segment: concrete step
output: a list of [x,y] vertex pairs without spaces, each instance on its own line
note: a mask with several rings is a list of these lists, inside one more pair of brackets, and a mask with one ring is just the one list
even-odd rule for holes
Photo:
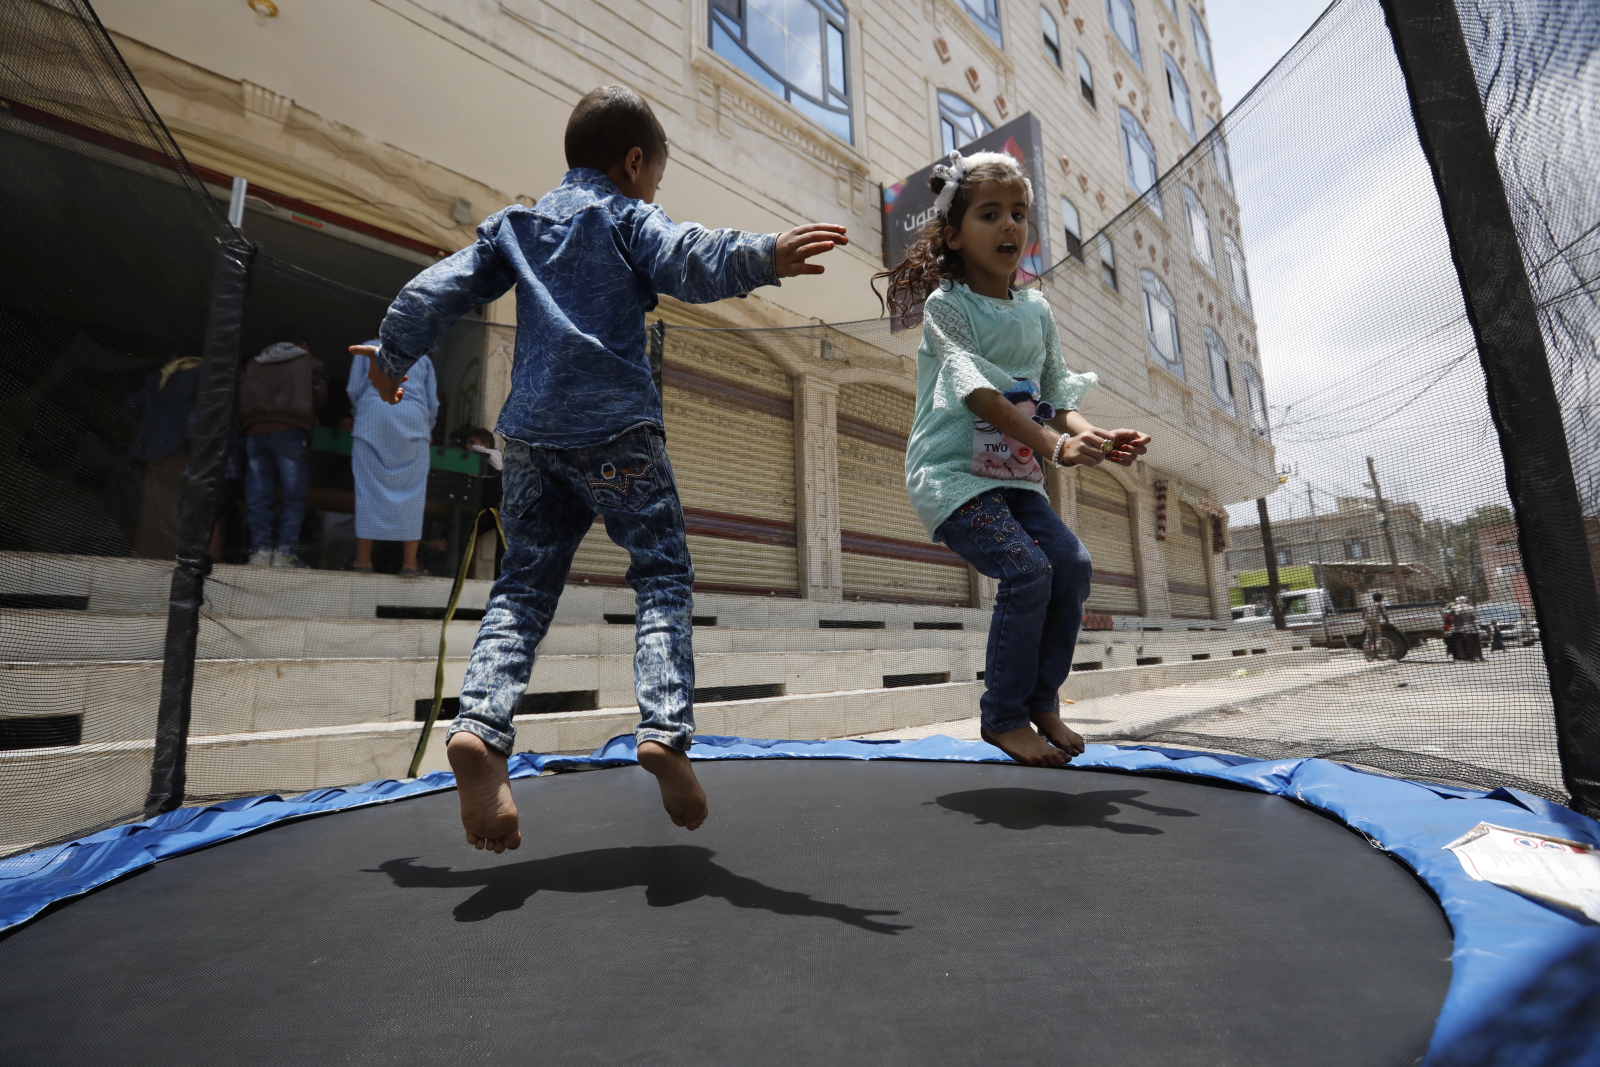
[[[432,699],[435,665],[433,658],[307,659],[284,660],[202,660],[197,663],[193,704],[193,734],[220,734],[379,722],[413,722],[417,701]],[[5,717],[81,716],[83,742],[121,741],[153,736],[160,684],[160,661],[41,661],[0,664]],[[784,652],[696,653],[696,688],[771,686],[784,695],[884,688],[888,677],[935,674],[945,681],[971,681],[984,662],[982,648],[912,648],[908,649]],[[582,693],[592,707],[623,707],[635,704],[632,650],[626,655],[580,656],[540,655],[527,694]],[[457,698],[468,661],[453,657],[445,661],[445,696]]]
[[[203,616],[197,643],[200,659],[321,659],[437,656],[441,621],[372,619],[224,618]],[[109,615],[75,611],[0,609],[0,661],[68,660],[87,661],[160,659],[166,630],[166,615]],[[988,638],[983,631],[932,629],[823,629],[735,628],[720,626],[695,628],[694,644],[698,653],[805,651],[822,652],[874,649],[983,648]],[[539,648],[542,655],[631,655],[635,647],[635,629],[631,624],[554,624]],[[452,622],[447,632],[449,655],[465,656],[476,638],[479,622]]]
[[[249,730],[203,729],[197,690],[197,723],[189,744],[188,769],[191,797],[293,792],[403,775],[421,728],[408,718],[332,725],[307,723]],[[57,831],[50,812],[72,809],[88,824],[137,810],[148,787],[153,742],[146,737],[89,739],[79,746],[0,752],[0,851],[12,851],[46,839]],[[806,739],[864,735],[915,728],[932,734],[929,725],[973,719],[983,690],[982,682],[960,682],[888,689],[876,687],[796,694],[747,701],[702,703],[695,709],[699,733]],[[1078,702],[1067,714],[1083,716],[1103,703],[1146,709],[1171,704],[1163,696],[1183,692],[1173,714],[1191,715],[1213,702],[1203,686],[1249,686],[1256,695],[1272,690],[1275,675],[1324,670],[1330,659],[1325,649],[1260,656],[1246,668],[1221,660],[1088,672],[1070,677],[1062,696]],[[516,718],[518,751],[587,752],[637,725],[637,708],[630,705]],[[443,723],[437,723],[422,770],[443,769]],[[1243,670],[1250,683],[1233,677]]]
[[[414,721],[316,727],[191,737],[186,761],[190,799],[277,792],[285,794],[405,775],[421,729]],[[56,812],[71,810],[83,825],[103,823],[137,811],[148,790],[153,740],[129,740],[0,753],[0,854],[23,849],[60,834]],[[733,703],[705,703],[695,709],[700,733],[813,738],[960,717],[975,706],[982,684],[965,682],[920,687],[812,694]],[[518,751],[589,752],[615,735],[631,733],[638,720],[637,708],[629,707],[516,718]],[[443,743],[447,722],[434,726],[422,772],[446,768]]]
[[[406,579],[391,575],[363,575],[346,572],[260,568],[224,564],[216,566],[206,583],[206,613],[218,618],[374,618],[378,607],[442,608],[448,600],[451,580],[431,577]],[[170,586],[171,563],[113,557],[0,553],[0,595],[77,598],[83,609],[100,614],[165,614]],[[989,612],[966,608],[856,602],[830,603],[789,598],[696,594],[694,610],[697,615],[717,617],[718,625],[742,628],[817,628],[822,621],[880,625],[889,629],[913,629],[916,623],[963,624],[967,630],[985,630]],[[603,623],[604,616],[634,613],[634,593],[624,586],[570,585],[563,592],[555,623]],[[491,582],[466,581],[459,606],[481,610],[488,598]]]

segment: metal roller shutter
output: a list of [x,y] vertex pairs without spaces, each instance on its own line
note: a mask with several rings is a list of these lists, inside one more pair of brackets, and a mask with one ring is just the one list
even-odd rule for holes
[[1086,607],[1089,611],[1114,614],[1137,614],[1141,612],[1140,587],[1135,556],[1131,509],[1126,491],[1112,474],[1093,467],[1079,467],[1076,496],[1077,534],[1089,551],[1093,562],[1093,580]]
[[[799,593],[796,527],[792,387],[788,376],[736,332],[668,328],[664,347],[663,398],[667,445],[684,510],[697,589],[710,592],[795,596]],[[569,583],[621,584],[629,562],[626,553],[614,546],[598,520],[576,553]]]
[[966,606],[970,598],[967,565],[945,546],[931,543],[911,506],[905,487],[904,458],[914,411],[913,397],[882,386],[858,384],[840,388],[837,416],[843,592],[846,599]]
[[1214,617],[1212,597],[1206,569],[1207,541],[1205,536],[1206,528],[1196,511],[1188,504],[1180,502],[1178,529],[1169,535],[1166,547],[1168,587],[1172,615],[1179,618],[1209,619]]

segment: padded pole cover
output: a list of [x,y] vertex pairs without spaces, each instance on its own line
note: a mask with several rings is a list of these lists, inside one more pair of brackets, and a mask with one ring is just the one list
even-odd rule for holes
[[200,381],[196,398],[188,471],[181,504],[178,546],[170,593],[155,744],[146,812],[151,816],[176,809],[183,803],[186,783],[186,746],[190,723],[198,629],[205,579],[211,568],[208,547],[215,519],[219,486],[225,471],[240,361],[245,298],[254,247],[231,229],[219,242]]
[[1404,74],[1420,143],[1432,171],[1469,322],[1475,338],[1505,462],[1507,486],[1514,507],[1523,564],[1534,603],[1551,687],[1564,780],[1575,807],[1589,815],[1600,815],[1600,612],[1566,435],[1537,312],[1455,0],[1382,0],[1399,63]]

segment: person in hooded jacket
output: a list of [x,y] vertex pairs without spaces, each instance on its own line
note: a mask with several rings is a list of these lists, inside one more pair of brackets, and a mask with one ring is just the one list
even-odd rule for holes
[[239,420],[245,433],[246,457],[245,486],[251,547],[250,566],[305,567],[294,555],[299,540],[308,484],[308,455],[310,434],[318,423],[317,410],[327,398],[327,376],[323,365],[304,343],[280,342],[268,346],[245,364],[239,388]]

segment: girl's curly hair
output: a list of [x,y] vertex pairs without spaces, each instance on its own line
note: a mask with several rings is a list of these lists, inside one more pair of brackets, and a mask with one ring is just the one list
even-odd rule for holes
[[[922,306],[928,295],[947,278],[959,282],[965,281],[965,266],[962,254],[944,243],[946,227],[959,231],[974,190],[986,181],[1008,182],[1022,180],[1030,205],[1033,196],[1031,184],[1014,157],[985,151],[963,159],[955,178],[952,174],[958,153],[951,153],[950,165],[937,167],[929,179],[929,188],[938,198],[952,180],[956,183],[945,212],[936,212],[922,235],[908,250],[900,264],[872,276],[873,291],[888,314],[910,326],[920,320]],[[887,279],[886,292],[879,293],[877,286],[878,279]]]

